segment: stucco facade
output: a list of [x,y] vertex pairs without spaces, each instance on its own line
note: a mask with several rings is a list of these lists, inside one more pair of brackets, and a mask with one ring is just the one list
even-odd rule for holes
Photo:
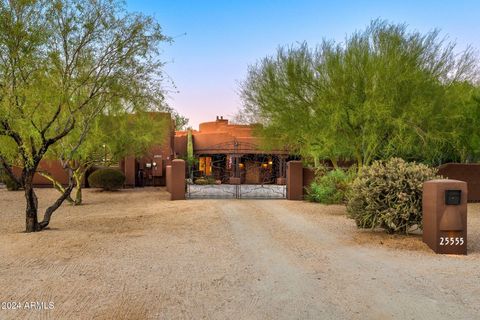
[[[244,125],[230,124],[228,120],[218,116],[215,121],[201,123],[198,130],[192,130],[193,149],[194,155],[197,160],[192,171],[196,172],[194,178],[212,176],[220,183],[259,183],[278,183],[283,184],[286,176],[286,162],[294,158],[285,150],[275,150],[265,151],[260,148],[260,141],[254,134],[254,127],[250,125]],[[117,167],[126,175],[125,187],[146,186],[166,186],[166,168],[174,158],[187,159],[187,143],[188,131],[175,131],[175,124],[169,113],[153,113],[151,121],[166,122],[165,130],[159,140],[150,150],[140,157],[128,156],[121,160]],[[67,184],[68,178],[59,161],[53,160],[43,160],[40,166],[43,170],[47,171],[63,184]],[[34,181],[37,186],[51,186],[50,182],[37,174]]]

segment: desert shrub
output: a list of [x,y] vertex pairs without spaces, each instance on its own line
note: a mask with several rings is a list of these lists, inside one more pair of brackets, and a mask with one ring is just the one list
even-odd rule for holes
[[346,195],[349,185],[353,178],[353,171],[345,171],[341,169],[335,169],[337,170],[328,171],[320,174],[316,172],[317,177],[307,189],[307,200],[327,204],[335,204],[344,203],[346,199]]
[[88,177],[88,181],[90,186],[96,188],[101,188],[107,191],[116,190],[122,188],[125,180],[124,174],[118,170],[110,168],[102,168],[104,169],[99,169],[95,171]]
[[7,190],[12,191],[18,191],[20,188],[20,184],[10,178],[10,176],[6,173],[2,167],[0,167],[0,182],[5,184],[7,188]]
[[216,180],[214,176],[205,176],[203,177],[202,177],[195,179],[194,183],[198,185],[211,185],[216,184]]
[[20,184],[19,184],[15,181],[11,179],[8,175],[5,175],[3,179],[3,181],[5,184],[7,188],[7,190],[12,191],[16,191],[20,190]]
[[216,184],[216,180],[214,176],[208,176],[206,177],[208,184]]
[[422,216],[422,191],[424,182],[438,177],[435,169],[422,164],[410,163],[398,158],[393,158],[387,161],[376,161],[371,166],[365,167],[352,183],[348,195],[347,209],[349,217],[354,219],[359,228],[383,228],[389,233],[407,233],[414,227],[421,228]]
[[208,180],[206,178],[203,177],[195,179],[194,183],[198,185],[205,185],[209,184]]

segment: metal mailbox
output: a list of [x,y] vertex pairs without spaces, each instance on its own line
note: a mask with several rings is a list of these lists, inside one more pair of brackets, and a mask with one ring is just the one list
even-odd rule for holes
[[437,253],[446,254],[467,254],[467,183],[463,181],[440,179],[427,181],[423,185],[423,240],[431,249]]

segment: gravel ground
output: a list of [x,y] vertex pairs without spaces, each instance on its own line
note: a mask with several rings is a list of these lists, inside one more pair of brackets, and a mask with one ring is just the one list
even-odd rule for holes
[[[54,215],[50,229],[39,233],[24,234],[24,200],[22,192],[0,191],[0,301],[3,307],[12,307],[12,302],[19,302],[23,307],[15,310],[0,309],[0,319],[309,319],[478,319],[480,314],[480,204],[469,204],[469,256],[435,255],[423,244],[420,236],[392,236],[377,232],[357,230],[353,222],[345,217],[345,207],[279,200],[194,200],[170,202],[164,189],[148,188],[107,193],[86,189],[84,207],[65,205]],[[38,192],[42,208],[57,195],[54,190],[41,188]],[[43,309],[53,302],[53,309],[41,310],[42,305],[26,309],[24,302],[44,302]]]

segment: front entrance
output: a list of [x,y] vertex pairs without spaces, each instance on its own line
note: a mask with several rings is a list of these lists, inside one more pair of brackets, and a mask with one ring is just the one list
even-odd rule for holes
[[257,184],[261,183],[261,164],[252,160],[249,160],[245,161],[245,183],[248,184]]
[[286,198],[287,192],[285,183],[285,179],[276,179],[285,177],[282,164],[286,159],[277,155],[259,154],[202,154],[197,156],[198,161],[189,172],[188,175],[186,195],[187,199],[282,199]]

